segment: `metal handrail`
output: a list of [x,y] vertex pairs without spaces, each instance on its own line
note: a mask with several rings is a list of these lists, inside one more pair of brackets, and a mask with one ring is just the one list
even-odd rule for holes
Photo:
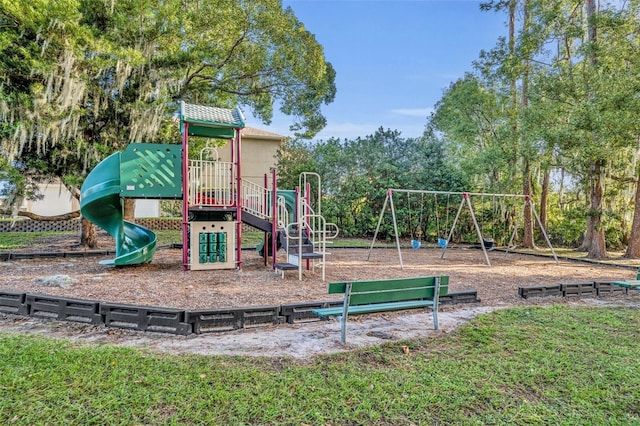
[[270,198],[271,191],[262,186],[249,181],[242,180],[242,191],[241,196],[244,210],[248,211],[250,213],[263,219],[268,219],[270,216],[269,205],[268,201]]

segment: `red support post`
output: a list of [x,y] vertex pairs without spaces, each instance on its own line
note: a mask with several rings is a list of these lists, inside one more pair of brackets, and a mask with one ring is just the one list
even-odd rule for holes
[[182,139],[182,185],[183,199],[182,220],[183,246],[182,251],[183,271],[187,271],[189,266],[189,224],[188,220],[189,208],[188,190],[189,184],[188,149],[188,129],[189,125],[188,123],[184,123]]
[[300,215],[300,207],[299,203],[300,189],[297,185],[295,188],[295,217],[294,219],[297,224],[298,222],[298,226],[299,228],[299,224],[298,220]]
[[[264,266],[266,267],[268,263],[268,232],[265,231],[263,237],[263,252]],[[268,196],[266,192],[266,188],[268,188],[268,174],[266,173],[265,172],[263,182],[263,186],[265,190],[264,196],[262,201],[264,206],[267,206],[268,200]]]
[[[304,190],[305,192],[305,199],[307,207],[306,208],[306,212],[305,212],[307,216],[305,220],[306,223],[309,224],[309,214],[311,203],[310,197],[311,187],[309,182],[307,182],[306,181]],[[311,228],[310,230],[307,226],[306,233],[307,238],[311,239]],[[306,269],[310,271],[310,259],[306,259]]]
[[242,223],[242,206],[243,208],[242,196],[241,161],[241,129],[236,129],[236,169],[237,176],[236,177],[236,201],[237,223],[236,253],[236,260],[237,268],[241,268],[242,261],[241,257]]
[[275,268],[277,257],[276,253],[277,249],[277,181],[276,170],[275,167],[272,171],[272,201],[271,206],[272,228],[272,266],[274,270]]

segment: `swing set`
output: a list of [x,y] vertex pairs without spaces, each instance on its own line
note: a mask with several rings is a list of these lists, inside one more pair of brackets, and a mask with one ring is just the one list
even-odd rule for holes
[[[485,198],[491,199],[491,210],[488,215],[494,222],[491,227],[492,236],[496,232],[495,219],[500,211],[503,217],[506,213],[505,200],[522,200],[522,218],[527,205],[530,208],[549,248],[557,265],[558,259],[547,234],[542,224],[529,195],[482,193],[419,190],[401,189],[389,189],[387,192],[368,254],[367,260],[369,260],[381,226],[384,215],[388,204],[390,207],[400,267],[403,269],[403,263],[396,211],[394,204],[394,193],[407,195],[409,226],[412,248],[416,249],[421,247],[420,239],[424,231],[423,224],[425,204],[425,196],[433,196],[434,202],[434,215],[437,231],[437,247],[443,249],[440,258],[443,259],[451,241],[462,213],[466,207],[485,258],[486,263],[490,268],[491,264],[487,251],[494,249],[494,239],[483,237],[483,228],[485,212]],[[446,197],[445,222],[444,228],[446,233],[449,222],[450,201],[452,196],[457,197],[461,199],[452,224],[447,234],[440,234],[441,217],[439,210],[438,197]],[[415,233],[417,241],[414,237],[411,215],[411,194],[420,194],[420,209],[418,229]],[[506,249],[505,254],[509,253],[518,230],[518,222],[519,216],[516,214],[512,224],[513,228]],[[482,206],[480,222],[478,221],[471,198],[480,198]],[[502,201],[502,207],[498,209],[498,202]]]

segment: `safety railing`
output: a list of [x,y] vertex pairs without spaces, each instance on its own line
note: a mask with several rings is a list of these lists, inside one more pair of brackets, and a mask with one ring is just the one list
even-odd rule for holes
[[229,162],[204,160],[189,160],[189,205],[230,207],[235,205],[236,200],[235,185],[233,177],[233,163]]
[[269,200],[272,192],[262,186],[249,181],[242,181],[242,191],[241,196],[244,210],[254,215],[263,219],[267,219],[271,216],[270,211],[270,205]]
[[339,233],[339,227],[334,223],[327,222],[323,215],[317,214],[305,200],[301,198],[300,202],[301,214],[299,220],[304,229],[306,229],[309,235],[309,238],[315,247],[321,248],[321,251],[325,251],[327,240],[335,239]]
[[278,195],[276,204],[277,212],[277,228],[287,228],[290,223],[289,213],[286,206],[286,201],[284,197]]

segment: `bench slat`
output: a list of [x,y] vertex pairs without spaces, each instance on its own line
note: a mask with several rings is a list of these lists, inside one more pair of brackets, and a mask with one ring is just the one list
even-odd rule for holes
[[356,292],[352,291],[349,304],[350,306],[371,304],[374,303],[397,302],[403,301],[429,299],[433,298],[434,292],[434,287],[417,287],[419,288],[397,289],[391,289],[376,291]]
[[[350,314],[354,314],[369,313],[387,311],[399,310],[433,306],[434,304],[433,300],[413,300],[415,301],[401,302],[379,303],[364,305],[350,306],[348,312]],[[338,316],[343,314],[343,307],[336,307],[334,308],[321,308],[312,310],[313,313],[321,317]]]
[[[382,290],[390,288],[398,289],[407,288],[412,288],[424,286],[435,286],[435,277],[431,276],[432,277],[416,277],[393,279],[370,280],[362,281],[352,281],[352,292]],[[331,282],[328,287],[328,294],[344,294],[346,286],[346,282]],[[448,288],[449,276],[442,276],[440,284],[441,288]],[[445,295],[448,293],[441,291],[440,295]]]
[[634,289],[640,287],[640,280],[630,280],[628,281],[620,281],[612,282],[613,285],[615,285],[627,288]]

